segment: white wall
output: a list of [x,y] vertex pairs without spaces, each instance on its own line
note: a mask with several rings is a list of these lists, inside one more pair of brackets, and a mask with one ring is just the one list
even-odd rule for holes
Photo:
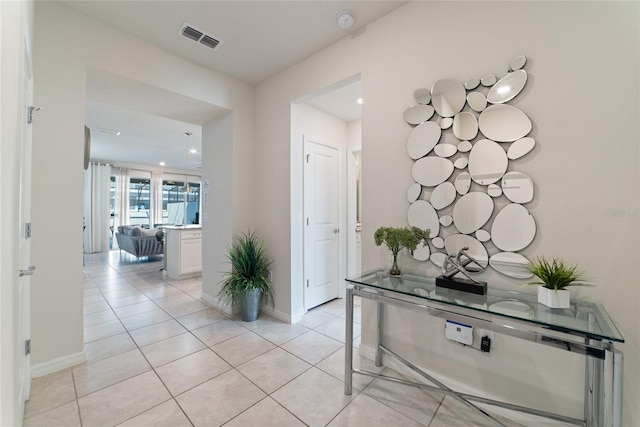
[[20,152],[24,112],[24,89],[25,58],[31,59],[33,28],[33,2],[0,2],[0,170],[0,261],[0,426],[22,425],[23,416],[21,403],[18,358],[23,356],[23,347],[20,341],[18,309],[19,299],[17,276],[18,269],[27,267],[18,265],[18,233],[20,229],[20,169],[21,157]]
[[[638,2],[412,2],[369,26],[362,35],[345,39],[257,86],[256,91],[256,126],[260,141],[257,146],[256,199],[265,208],[257,223],[277,240],[271,249],[277,260],[276,273],[282,279],[297,268],[291,262],[290,210],[296,207],[295,192],[290,197],[281,190],[295,187],[295,153],[286,135],[291,126],[289,102],[356,73],[362,73],[363,220],[363,269],[376,267],[388,257],[384,249],[375,246],[371,235],[379,225],[406,225],[406,189],[411,182],[411,162],[404,147],[411,128],[402,120],[403,109],[415,102],[411,93],[417,88],[429,87],[440,78],[466,79],[487,73],[504,74],[512,57],[527,54],[529,78],[526,90],[514,101],[533,120],[537,148],[518,164],[518,169],[530,175],[536,184],[536,198],[528,207],[535,216],[539,231],[533,243],[522,252],[526,255],[556,255],[584,267],[598,286],[578,290],[576,297],[603,303],[628,341],[619,347],[625,352],[624,425],[640,425],[640,376],[639,207],[639,63]],[[488,357],[454,347],[444,339],[440,322],[424,329],[412,326],[427,319],[392,313],[386,336],[395,338],[390,344],[426,367],[497,397],[581,417],[583,367],[577,356],[496,336],[494,349]],[[520,289],[520,283],[489,272],[485,276],[492,286]],[[372,327],[363,325],[363,350],[372,345]],[[435,274],[436,268],[411,265],[405,260],[403,265]],[[422,343],[428,338],[431,343],[427,349]]]
[[[32,313],[33,364],[55,369],[81,360],[83,349],[82,284],[82,164],[86,74],[89,67],[110,72],[159,87],[233,111],[232,140],[233,150],[222,151],[226,157],[216,160],[228,164],[226,171],[234,174],[218,176],[212,165],[219,154],[216,140],[203,138],[203,172],[211,181],[224,182],[223,196],[234,202],[223,206],[228,212],[237,211],[237,222],[248,222],[252,219],[251,196],[253,180],[253,88],[235,79],[200,67],[168,54],[158,48],[54,2],[36,2],[35,103],[42,108],[34,130],[33,189],[33,261],[38,267],[39,276],[33,278]],[[204,223],[203,257],[208,260],[218,248],[207,236],[216,234],[217,222]],[[203,293],[213,292],[220,275],[217,268],[203,285]],[[59,242],[65,242],[65,251],[60,251]]]

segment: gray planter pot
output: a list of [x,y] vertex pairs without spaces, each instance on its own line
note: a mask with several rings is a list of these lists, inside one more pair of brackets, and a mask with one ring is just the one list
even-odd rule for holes
[[261,300],[262,292],[260,289],[254,289],[247,291],[244,297],[240,300],[242,320],[246,322],[252,322],[257,320],[259,312],[260,300]]

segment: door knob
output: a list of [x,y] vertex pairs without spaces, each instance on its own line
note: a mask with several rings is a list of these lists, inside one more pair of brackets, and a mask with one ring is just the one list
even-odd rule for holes
[[333,231],[334,234],[338,234],[340,230],[338,229],[340,228],[335,228]]
[[35,266],[30,266],[25,270],[19,270],[19,275],[20,277],[24,276],[28,276],[33,275],[34,272],[36,268]]

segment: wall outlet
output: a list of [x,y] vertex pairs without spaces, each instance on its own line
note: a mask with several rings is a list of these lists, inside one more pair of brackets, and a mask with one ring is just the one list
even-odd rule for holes
[[482,329],[476,329],[476,336],[479,340],[480,339],[485,336],[488,336],[491,340],[493,344],[494,338],[494,333],[495,332]]
[[460,323],[449,320],[446,320],[445,327],[445,334],[448,339],[467,345],[472,345],[473,341],[473,326]]

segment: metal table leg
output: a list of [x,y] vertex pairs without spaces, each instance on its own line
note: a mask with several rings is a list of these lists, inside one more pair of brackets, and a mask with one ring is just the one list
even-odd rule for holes
[[352,395],[353,361],[353,287],[347,285],[346,294],[346,315],[345,352],[345,395]]
[[380,367],[382,366],[382,336],[383,314],[383,304],[380,302],[376,302],[376,326],[375,359],[375,366]]

